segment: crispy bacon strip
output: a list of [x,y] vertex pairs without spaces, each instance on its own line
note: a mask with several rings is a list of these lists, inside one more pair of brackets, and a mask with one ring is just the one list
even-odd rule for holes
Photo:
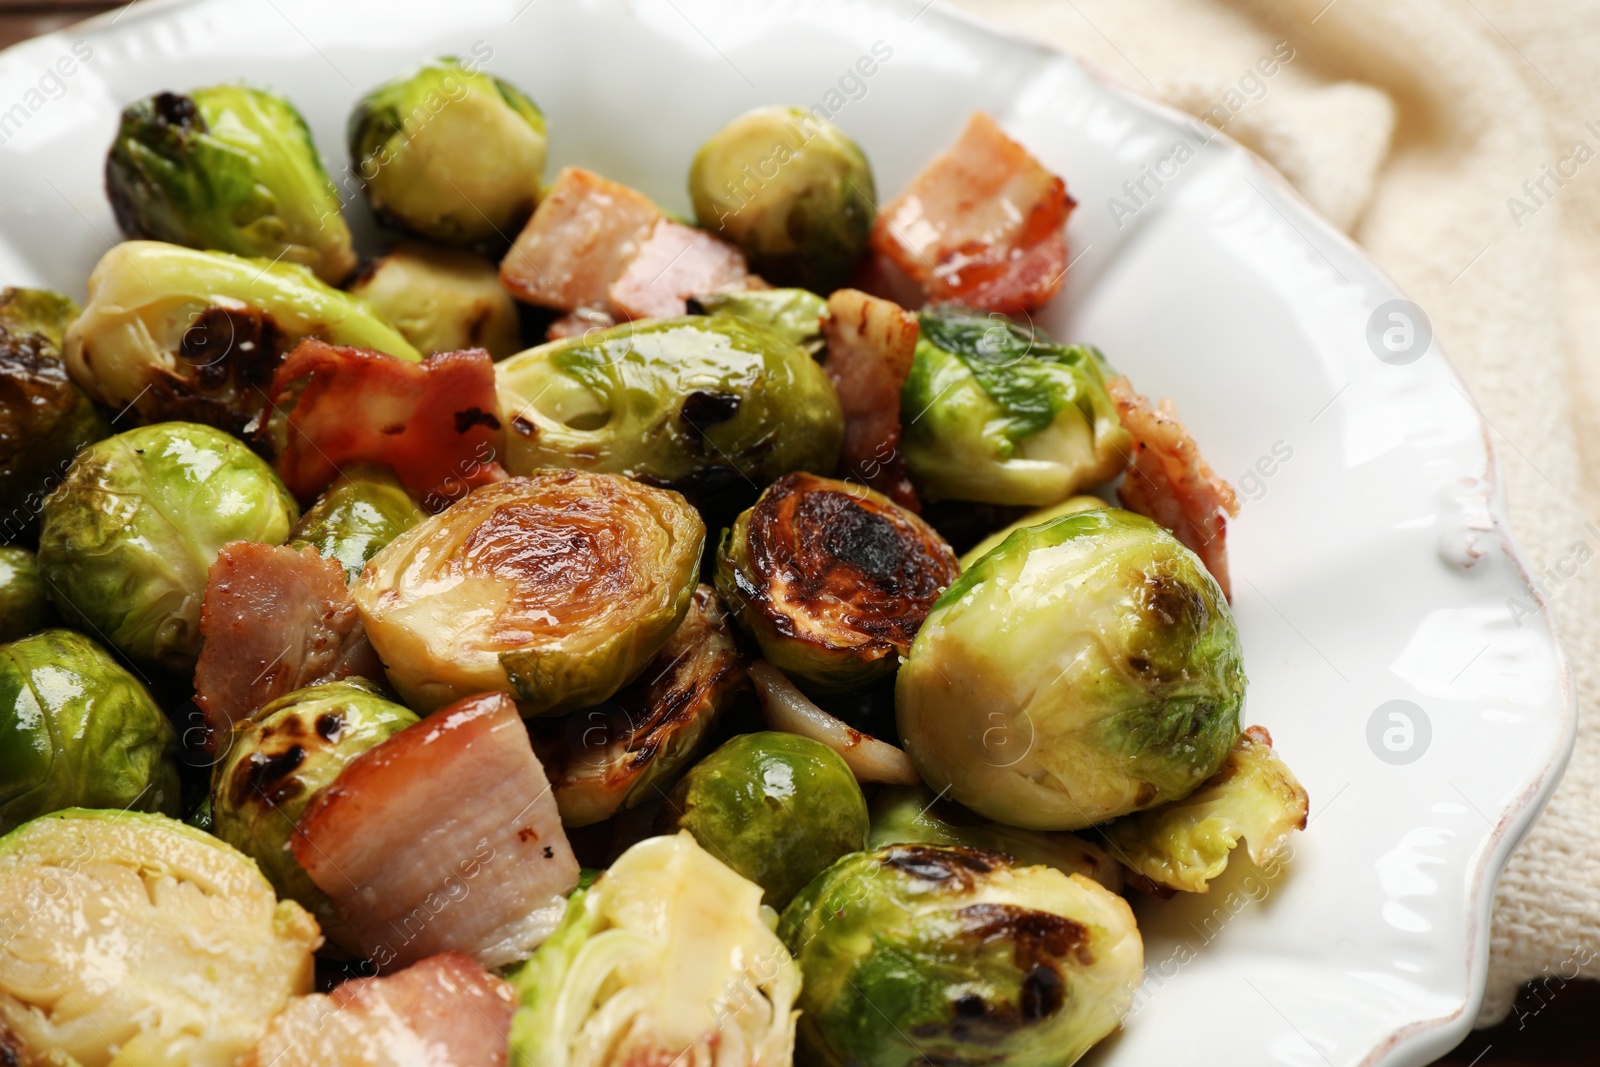
[[196,701],[207,725],[208,747],[214,750],[235,723],[245,720],[266,703],[296,689],[353,676],[379,679],[382,669],[347,588],[341,565],[310,548],[300,549],[240,541],[225,545],[210,569],[199,623],[204,640],[195,674]]
[[1068,264],[1064,225],[1075,202],[1067,195],[1064,183],[1003,132],[986,113],[975,113],[954,145],[928,163],[905,190],[882,211],[872,230],[871,246],[923,286],[929,301],[953,301],[1008,314],[1038,307],[1058,292]]
[[446,706],[357,757],[312,801],[290,841],[297,860],[332,902],[369,959],[385,972],[449,949],[463,952],[490,968],[524,959],[553,931],[580,873],[544,772],[513,702],[505,693],[487,693]]
[[555,320],[547,327],[546,341],[554,341],[582,335],[591,330],[602,330],[617,324],[617,318],[603,308],[581,307]]
[[845,439],[839,462],[846,475],[864,482],[915,512],[921,508],[900,453],[900,394],[911,368],[919,331],[916,316],[893,303],[853,289],[838,290],[828,299],[828,316],[822,325],[828,353],[824,366],[837,389],[845,418]]
[[752,278],[740,249],[701,230],[663,218],[655,227],[609,291],[611,307],[625,318],[670,317],[686,314],[688,296],[722,290],[748,288]]
[[237,1067],[501,1067],[508,1057],[507,1039],[516,999],[512,987],[461,953],[449,952],[431,957],[388,976],[350,980],[329,993],[296,997],[273,1021],[258,1043],[238,1061]]
[[1118,491],[1122,505],[1169,529],[1200,557],[1231,601],[1231,593],[1226,550],[1227,517],[1238,515],[1239,503],[1232,487],[1212,470],[1200,453],[1197,445],[1178,419],[1176,409],[1169,398],[1155,405],[1134,390],[1126,377],[1117,377],[1106,384],[1122,423],[1135,439],[1134,455]]
[[375,352],[307,339],[295,348],[276,372],[271,389],[273,412],[268,426],[278,448],[278,469],[291,493],[307,501],[333,481],[342,466],[357,462],[385,463],[433,511],[477,486],[506,477],[497,461],[502,436],[492,359],[484,349],[435,354],[416,364]]

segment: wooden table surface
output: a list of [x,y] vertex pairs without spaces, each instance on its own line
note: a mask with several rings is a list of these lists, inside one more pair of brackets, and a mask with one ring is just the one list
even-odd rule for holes
[[[1437,1062],[1437,1067],[1596,1067],[1600,1062],[1600,983],[1573,982],[1563,985],[1552,979],[1546,987],[1528,986],[1509,1021],[1495,1028],[1471,1033],[1454,1052]],[[0,48],[54,30],[94,14],[120,6],[95,0],[62,0],[18,3],[14,0],[0,0]]]

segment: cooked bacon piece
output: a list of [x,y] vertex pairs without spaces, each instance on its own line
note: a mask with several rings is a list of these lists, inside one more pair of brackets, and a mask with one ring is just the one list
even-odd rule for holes
[[199,622],[204,641],[195,672],[196,701],[207,724],[209,747],[213,749],[232,727],[275,698],[301,687],[353,677],[381,678],[381,665],[367,638],[339,562],[320,556],[315,550],[237,541],[225,545],[210,568]]
[[554,341],[585,334],[591,330],[599,330],[608,328],[617,324],[617,319],[608,311],[600,308],[582,307],[557,319],[550,324],[546,332],[546,341]]
[[502,1067],[507,1061],[509,1028],[516,998],[510,986],[461,953],[447,951],[388,976],[350,980],[329,993],[296,997],[273,1021],[258,1043],[238,1061],[237,1067]]
[[626,318],[669,317],[686,313],[688,296],[722,290],[747,288],[751,277],[740,249],[704,231],[663,218],[656,226],[609,291],[612,308]]
[[828,351],[824,367],[836,386],[845,419],[845,439],[839,462],[845,474],[869,485],[914,511],[921,509],[898,448],[901,434],[900,394],[911,368],[919,330],[916,316],[893,303],[853,289],[837,290],[828,300],[828,316],[822,325]]
[[569,312],[585,306],[608,307],[611,287],[621,276],[664,215],[644,194],[581,168],[567,167],[562,170],[500,265],[501,282],[513,296],[530,303]]
[[954,145],[930,162],[880,215],[874,226],[870,245],[924,287],[929,302],[952,301],[1008,314],[1038,307],[1058,292],[1068,263],[1064,226],[1074,204],[1061,179],[1044,168],[1022,146],[1005,135],[987,113],[975,113]]
[[1143,515],[1172,531],[1183,543],[1197,553],[1231,601],[1231,593],[1225,544],[1227,517],[1238,515],[1239,505],[1232,486],[1216,475],[1200,454],[1198,446],[1177,418],[1176,408],[1168,398],[1153,406],[1148,399],[1134,391],[1126,377],[1117,377],[1106,384],[1124,427],[1132,434],[1136,448],[1119,490],[1119,499],[1126,508]]
[[308,339],[295,348],[276,372],[270,392],[274,416],[268,421],[278,449],[277,466],[289,490],[304,501],[311,498],[333,481],[341,467],[356,462],[380,462],[392,467],[401,482],[435,512],[476,486],[503,479],[506,473],[494,459],[500,448],[501,428],[492,359],[485,349],[434,354],[417,364],[375,352]]
[[488,968],[526,958],[553,930],[580,873],[547,781],[513,701],[505,693],[486,693],[448,705],[362,754],[311,802],[291,842],[297,860],[320,889],[328,895],[368,957],[384,972],[450,949],[466,953]]

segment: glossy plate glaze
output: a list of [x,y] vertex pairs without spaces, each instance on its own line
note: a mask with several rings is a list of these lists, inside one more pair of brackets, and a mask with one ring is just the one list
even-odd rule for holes
[[1508,854],[1554,786],[1570,747],[1575,713],[1560,653],[1512,547],[1485,429],[1463,385],[1394,285],[1255,157],[1179,115],[1112,88],[1069,58],[916,0],[877,3],[404,0],[373,7],[316,0],[153,1],[11,50],[0,59],[0,280],[83,292],[85,274],[118,236],[101,188],[102,159],[123,103],[150,92],[242,77],[282,89],[305,111],[369,253],[376,237],[347,167],[343,121],[359,93],[435,53],[472,57],[531,92],[549,115],[553,165],[585,164],[687,211],[686,174],[695,147],[736,112],[774,101],[820,107],[866,148],[885,196],[895,191],[981,107],[1066,179],[1080,205],[1068,225],[1073,257],[1063,295],[1037,319],[1059,339],[1096,344],[1147,393],[1173,397],[1215,467],[1238,486],[1245,504],[1231,532],[1236,605],[1251,680],[1246,721],[1266,725],[1312,795],[1311,824],[1276,875],[1236,867],[1208,896],[1138,903],[1149,974],[1125,1030],[1091,1054],[1093,1064],[1422,1064],[1457,1043],[1482,996],[1493,883]]

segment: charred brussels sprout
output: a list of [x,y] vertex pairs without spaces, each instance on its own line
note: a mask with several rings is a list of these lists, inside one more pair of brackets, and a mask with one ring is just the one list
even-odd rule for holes
[[342,282],[356,265],[350,232],[340,212],[340,201],[300,113],[282,95],[241,85],[220,85],[179,93],[161,92],[126,107],[105,166],[106,190],[121,230],[128,236],[303,265],[331,284]]
[[716,585],[743,628],[757,640],[766,659],[815,690],[827,692],[859,688],[893,674],[931,606],[959,573],[954,553],[938,534],[915,515],[876,492],[860,486],[798,472],[782,477],[724,533],[716,561]]
[[792,470],[833,470],[844,433],[838,397],[825,373],[803,350],[772,331],[730,314],[629,324],[531,349],[496,366],[501,412],[508,424],[506,466],[515,474],[552,466],[625,474],[648,483],[676,489],[700,506],[715,506],[737,497],[747,503],[750,484],[763,485]]
[[36,632],[43,626],[52,613],[34,553],[23,547],[0,547],[0,642],[12,641]]
[[369,560],[394,539],[427,516],[388,468],[371,464],[355,464],[343,469],[339,477],[301,518],[292,531],[291,545],[314,547],[320,555],[338,562],[345,570],[347,581],[353,581]]
[[351,589],[368,635],[392,683],[408,705],[423,711],[484,691],[513,691],[525,716],[556,714],[604,702],[634,678],[669,639],[688,612],[704,540],[704,524],[681,496],[615,476],[560,470],[485,486],[398,537],[373,558]]
[[199,615],[209,568],[224,544],[237,540],[283,544],[298,515],[296,504],[270,467],[238,440],[208,426],[175,422],[143,427],[101,441],[82,451],[65,479],[45,501],[38,561],[56,608],[69,624],[83,625],[135,660],[157,664],[178,673],[191,672],[200,648]]
[[363,301],[325,285],[303,267],[147,241],[129,241],[109,250],[89,276],[87,305],[66,333],[63,351],[69,374],[92,398],[113,409],[131,405],[146,422],[172,419],[205,422],[239,434],[253,427],[265,404],[264,394],[285,354],[307,337],[380,351],[413,362],[422,357]]
[[316,917],[325,935],[348,951],[360,952],[329,901],[299,865],[288,845],[296,824],[314,798],[354,758],[420,719],[413,712],[380,696],[375,686],[360,679],[313,686],[292,692],[268,704],[231,734],[225,755],[214,771],[211,797],[212,833],[254,860],[280,896],[297,901]]
[[59,353],[67,327],[80,312],[78,305],[70,297],[48,290],[8,288],[0,290],[0,330],[16,338],[37,335],[45,340],[49,349]]
[[1043,866],[1018,867],[999,854],[958,847],[899,845],[846,856],[816,878],[784,909],[778,931],[800,964],[803,978],[798,1046],[804,1061],[830,1067],[871,1063],[875,1067],[909,1067],[914,1064],[983,1065],[1002,1062],[1013,1067],[1066,1067],[1114,1029],[1128,1010],[1144,969],[1142,943],[1127,902],[1092,880]]
[[143,685],[92,640],[68,630],[51,629],[0,647],[0,833],[38,816],[70,807],[133,809],[177,815],[180,803],[174,731]]
[[1014,522],[985,537],[960,557],[960,565],[963,570],[968,569],[991,550],[999,546],[1012,534],[1020,530],[1040,525],[1064,516],[1107,507],[1107,503],[1098,497],[1088,496],[1073,496],[1059,504],[1030,512]]
[[911,371],[902,392],[903,451],[918,492],[929,501],[949,498],[1004,505],[1043,506],[1058,503],[1083,488],[1110,480],[1125,466],[1133,443],[1106,391],[1102,358],[1093,348],[1060,345],[997,314],[947,306],[919,314],[920,334]]
[[1219,768],[1237,737],[1245,684],[1238,633],[1221,589],[1190,550],[1148,519],[1114,508],[1075,514],[1015,533],[967,570],[933,607],[896,679],[897,721],[904,746],[928,785],[981,814],[1012,825],[1049,830],[1078,829],[1186,796]]
[[700,226],[730,239],[744,250],[753,271],[772,282],[826,293],[842,284],[866,249],[876,211],[873,174],[864,152],[836,126],[797,107],[772,106],[753,110],[732,120],[701,147],[690,168],[689,191]]
[[533,211],[547,154],[545,118],[532,100],[504,80],[465,67],[455,58],[442,58],[422,66],[416,73],[374,89],[359,101],[348,122],[349,152],[376,216],[385,223],[437,241],[463,245],[499,240],[507,243]]
[[520,349],[520,325],[514,301],[500,284],[496,265],[470,253],[405,243],[367,267],[349,291],[366,300],[423,355],[474,348],[485,348],[494,359],[503,359]]
[[694,297],[691,310],[712,314],[723,312],[758,324],[778,333],[814,357],[825,347],[820,320],[827,314],[827,301],[806,289],[790,288],[766,289],[726,290]]

